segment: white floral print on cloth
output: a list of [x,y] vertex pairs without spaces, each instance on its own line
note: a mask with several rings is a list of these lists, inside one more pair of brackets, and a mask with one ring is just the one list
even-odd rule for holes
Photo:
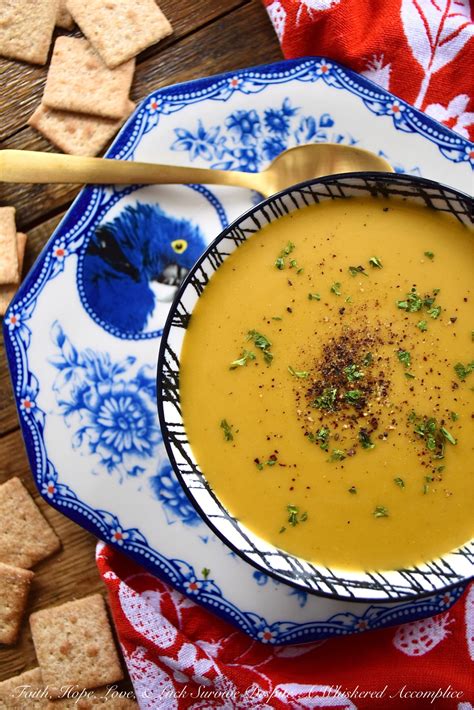
[[[107,545],[99,544],[97,551],[97,564],[108,589],[112,612],[132,681],[142,710],[212,710],[286,710],[329,707],[338,710],[380,709],[380,699],[357,696],[357,690],[381,691],[387,684],[386,694],[396,693],[404,685],[414,691],[437,691],[440,677],[456,676],[457,687],[467,699],[473,691],[474,665],[469,644],[473,628],[474,584],[449,611],[433,618],[361,635],[328,639],[321,643],[278,647],[267,644],[271,628],[262,626],[260,642],[253,640],[160,581]],[[460,704],[458,698],[444,701],[445,710],[469,710]],[[427,699],[427,706],[419,704],[417,708],[432,707]]]
[[333,58],[364,75],[466,137],[474,140],[474,37],[473,6],[469,0],[385,0],[381,2],[367,2],[363,0],[263,0],[286,57],[293,58],[318,55]]

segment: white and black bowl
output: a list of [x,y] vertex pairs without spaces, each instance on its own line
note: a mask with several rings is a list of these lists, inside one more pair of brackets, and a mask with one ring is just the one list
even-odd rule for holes
[[160,424],[169,459],[187,495],[202,518],[222,541],[247,562],[270,576],[312,594],[350,601],[401,601],[433,594],[464,583],[474,576],[474,540],[461,548],[423,565],[398,570],[378,572],[349,571],[343,572],[301,559],[270,544],[255,534],[230,514],[215,495],[196,461],[188,441],[181,413],[180,398],[180,357],[187,326],[195,305],[213,274],[231,253],[264,226],[293,211],[327,200],[345,200],[354,196],[368,196],[405,198],[408,203],[420,204],[453,215],[464,224],[471,225],[473,220],[473,198],[450,188],[426,179],[400,174],[366,173],[351,173],[314,180],[287,189],[262,202],[238,218],[214,240],[191,270],[176,296],[163,331],[158,362],[157,389]]

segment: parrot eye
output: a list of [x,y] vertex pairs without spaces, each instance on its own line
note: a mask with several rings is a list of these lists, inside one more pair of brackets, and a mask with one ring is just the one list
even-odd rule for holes
[[178,239],[171,242],[171,245],[174,251],[178,254],[182,254],[186,250],[188,246],[188,242],[186,240],[182,239]]

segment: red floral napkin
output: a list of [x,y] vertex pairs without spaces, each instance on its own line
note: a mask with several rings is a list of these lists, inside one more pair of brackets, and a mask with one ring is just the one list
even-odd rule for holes
[[97,564],[108,591],[112,611],[124,655],[141,709],[158,710],[210,709],[237,710],[294,709],[330,707],[336,710],[386,710],[392,708],[474,710],[474,599],[474,582],[450,610],[433,618],[365,634],[330,639],[307,645],[274,647],[255,641],[177,592],[110,547],[99,543],[97,550]]
[[263,0],[279,39],[286,58],[320,55],[336,60],[359,72],[467,138],[474,139],[474,35],[473,11],[469,0]]

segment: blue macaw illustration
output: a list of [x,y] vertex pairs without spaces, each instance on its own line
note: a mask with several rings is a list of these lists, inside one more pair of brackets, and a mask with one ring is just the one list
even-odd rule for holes
[[[113,220],[98,226],[88,245],[83,264],[83,285],[88,304],[98,317],[123,331],[140,332],[144,330],[159,301],[171,301],[178,287],[189,270],[204,250],[205,244],[200,228],[187,219],[178,219],[166,214],[158,205],[138,203],[134,206],[128,206]],[[159,284],[168,286],[162,295],[155,295]]]

